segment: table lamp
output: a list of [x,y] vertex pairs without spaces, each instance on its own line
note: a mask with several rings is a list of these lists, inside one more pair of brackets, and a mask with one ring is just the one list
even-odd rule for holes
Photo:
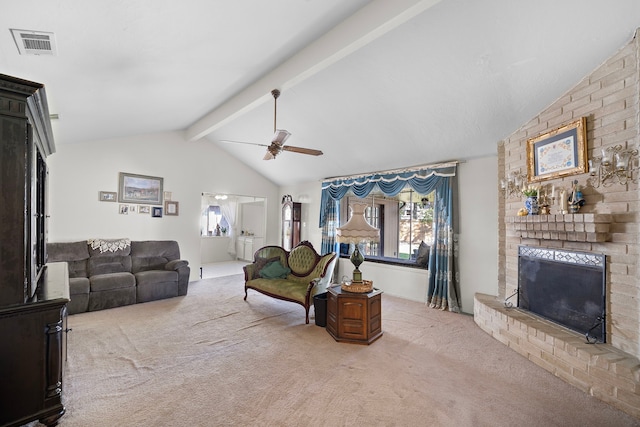
[[351,217],[345,225],[336,229],[336,238],[339,243],[353,243],[355,247],[350,259],[355,268],[353,272],[353,282],[362,282],[362,274],[358,267],[364,262],[364,257],[360,251],[358,245],[364,241],[379,241],[379,230],[370,225],[366,220],[364,215],[367,204],[363,203],[354,203],[350,205],[352,213]]

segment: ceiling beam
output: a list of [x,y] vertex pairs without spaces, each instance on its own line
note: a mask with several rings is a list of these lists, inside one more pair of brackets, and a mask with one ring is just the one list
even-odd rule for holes
[[196,141],[258,106],[272,99],[271,90],[275,88],[286,90],[296,85],[404,23],[442,0],[374,0],[266,75],[231,98],[223,104],[189,126],[186,131],[187,140]]

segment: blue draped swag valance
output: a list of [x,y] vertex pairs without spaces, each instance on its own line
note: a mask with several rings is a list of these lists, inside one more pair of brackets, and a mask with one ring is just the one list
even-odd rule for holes
[[448,164],[435,167],[427,167],[415,170],[395,172],[382,172],[369,175],[350,178],[340,178],[323,181],[322,186],[319,226],[325,226],[327,211],[323,208],[328,205],[329,199],[340,200],[351,190],[356,197],[363,198],[370,194],[373,190],[378,189],[387,196],[396,196],[407,185],[420,194],[427,194],[435,190],[437,199],[443,189],[448,188],[448,178],[456,175],[457,164]]

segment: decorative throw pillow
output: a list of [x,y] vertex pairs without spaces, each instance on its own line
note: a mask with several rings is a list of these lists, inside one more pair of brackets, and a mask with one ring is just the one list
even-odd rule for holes
[[256,259],[254,263],[255,266],[253,270],[253,274],[252,279],[256,279],[261,277],[260,275],[260,271],[268,264],[275,261],[279,261],[280,259],[281,258],[276,256],[271,258],[256,257]]
[[282,279],[286,278],[292,271],[288,268],[283,266],[279,260],[268,263],[265,267],[260,270],[260,275],[262,278],[271,279],[279,278]]
[[429,262],[430,247],[423,241],[422,241],[418,249],[418,251],[416,259],[416,264],[423,267],[427,267]]

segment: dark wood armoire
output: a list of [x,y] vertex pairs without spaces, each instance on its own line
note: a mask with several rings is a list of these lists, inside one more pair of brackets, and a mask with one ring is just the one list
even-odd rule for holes
[[47,156],[55,152],[44,85],[0,74],[0,426],[18,426],[37,419],[45,425],[56,425],[65,410],[62,401],[62,382],[64,357],[66,308],[69,298],[67,264],[46,264],[47,217]]

